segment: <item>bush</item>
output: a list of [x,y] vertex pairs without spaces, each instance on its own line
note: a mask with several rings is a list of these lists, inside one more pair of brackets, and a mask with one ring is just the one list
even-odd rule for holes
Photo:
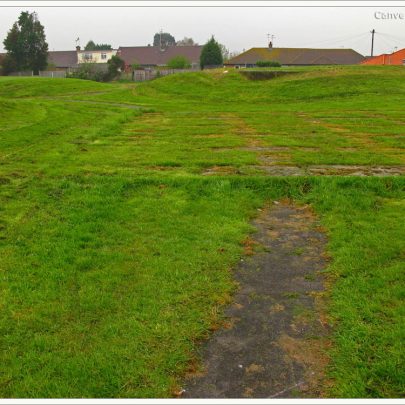
[[257,67],[281,67],[281,64],[279,62],[275,61],[257,61],[256,64]]
[[107,61],[108,67],[109,80],[112,80],[118,77],[120,74],[125,68],[125,61],[118,56],[116,55],[115,55],[111,57],[111,59]]
[[91,80],[99,82],[103,82],[111,80],[109,72],[102,69],[93,63],[83,63],[73,72],[66,77],[87,80]]
[[186,69],[191,67],[191,65],[187,58],[186,58],[183,56],[180,55],[175,57],[168,61],[167,66],[171,69]]
[[85,63],[81,64],[77,70],[72,73],[67,77],[87,80],[91,80],[99,82],[105,82],[110,81],[117,78],[125,67],[125,63],[122,59],[117,56],[113,56],[107,63],[107,65],[101,64],[97,64],[90,62]]

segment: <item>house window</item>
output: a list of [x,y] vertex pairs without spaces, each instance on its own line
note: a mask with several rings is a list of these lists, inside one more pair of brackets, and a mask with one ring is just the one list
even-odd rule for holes
[[92,54],[90,53],[85,53],[84,55],[84,59],[87,60],[92,60]]
[[107,59],[107,54],[105,53],[101,53],[101,59],[103,60]]

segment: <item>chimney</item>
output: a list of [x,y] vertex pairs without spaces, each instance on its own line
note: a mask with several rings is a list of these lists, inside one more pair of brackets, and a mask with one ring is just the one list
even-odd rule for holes
[[76,45],[76,51],[80,51],[81,49],[82,48],[78,45],[77,47]]

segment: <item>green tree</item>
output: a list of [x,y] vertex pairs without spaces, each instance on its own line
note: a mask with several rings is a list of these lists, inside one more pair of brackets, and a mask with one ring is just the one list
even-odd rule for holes
[[168,61],[167,66],[171,69],[184,69],[192,67],[188,59],[185,57],[181,55],[177,56],[172,58],[172,59]]
[[203,46],[200,57],[200,65],[203,70],[207,66],[218,66],[223,64],[223,58],[220,45],[219,43],[215,41],[213,35],[210,40]]
[[0,55],[0,75],[4,75],[4,61],[5,57],[4,55]]
[[194,42],[195,41],[191,38],[185,37],[182,40],[178,41],[177,41],[176,45],[179,46],[197,46],[198,44]]
[[154,35],[153,46],[161,46],[163,47],[172,46],[176,45],[176,41],[174,37],[169,33],[165,33],[161,32],[163,33],[157,33]]
[[33,70],[34,74],[38,74],[39,70],[43,70],[47,67],[48,50],[48,46],[45,35],[44,28],[39,21],[36,12],[30,13],[26,11],[20,14],[18,21],[14,23],[3,43],[9,59],[9,65],[14,67],[15,70]]
[[113,47],[109,44],[97,44],[92,40],[90,40],[86,45],[84,49],[84,50],[88,51],[101,50],[111,50],[112,48]]

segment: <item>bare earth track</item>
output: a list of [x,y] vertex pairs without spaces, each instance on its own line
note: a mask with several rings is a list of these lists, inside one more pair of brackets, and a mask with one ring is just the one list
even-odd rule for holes
[[225,314],[229,319],[227,327],[217,331],[202,349],[203,372],[190,375],[185,383],[183,397],[196,398],[235,398],[242,397],[265,398],[306,397],[319,397],[323,395],[319,389],[327,359],[324,353],[327,342],[327,327],[317,303],[324,290],[323,278],[320,272],[326,265],[325,250],[326,237],[321,231],[314,215],[308,207],[299,207],[287,202],[274,204],[271,208],[264,210],[254,223],[258,231],[246,245],[246,256],[235,271],[235,277],[240,287],[234,298],[234,303],[226,309]]

